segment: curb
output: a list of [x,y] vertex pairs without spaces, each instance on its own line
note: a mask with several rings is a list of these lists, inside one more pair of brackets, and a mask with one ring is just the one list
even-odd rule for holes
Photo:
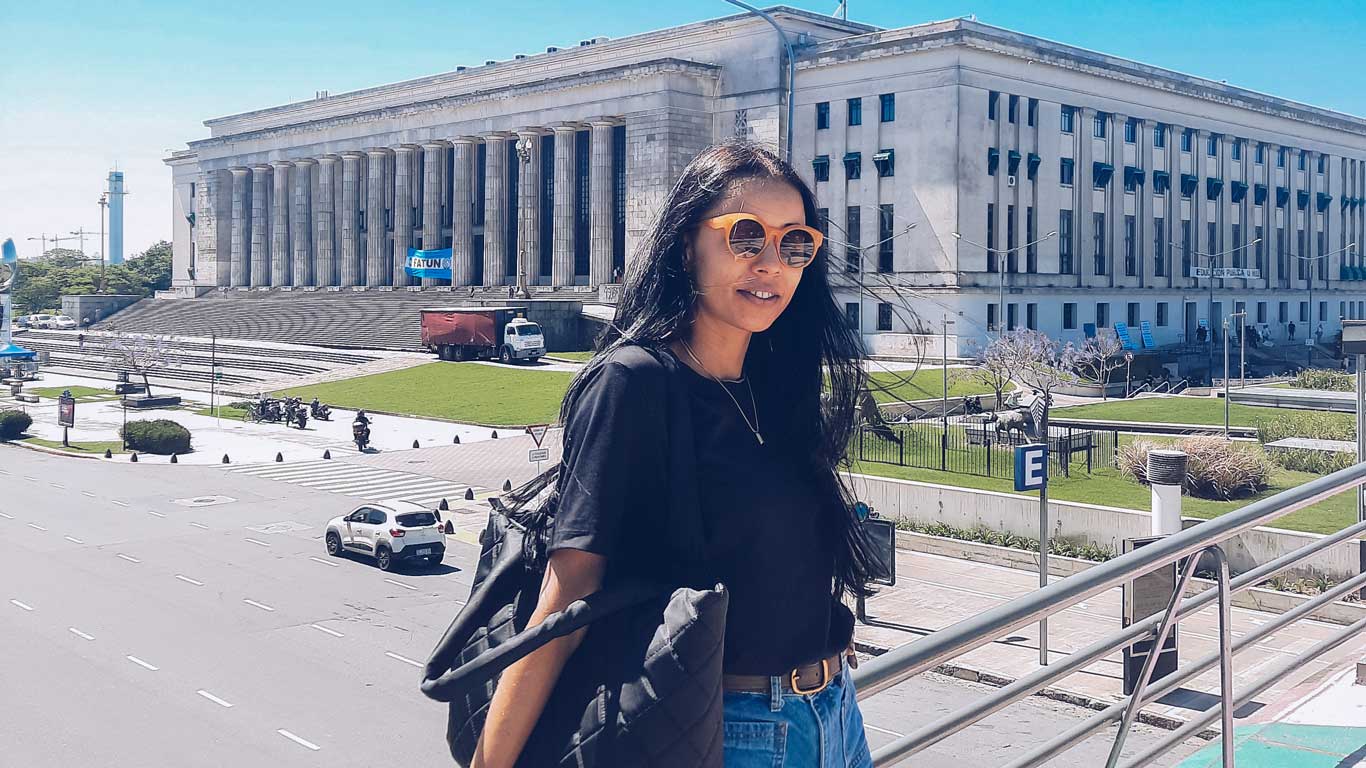
[[28,450],[66,458],[87,459],[98,459],[102,460],[102,455],[97,456],[77,454],[52,448],[32,444],[19,441],[0,441],[0,445],[14,446]]

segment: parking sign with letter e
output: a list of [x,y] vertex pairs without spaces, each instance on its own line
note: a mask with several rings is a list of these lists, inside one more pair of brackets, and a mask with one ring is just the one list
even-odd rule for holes
[[1038,490],[1045,485],[1047,478],[1047,446],[1043,444],[1027,444],[1015,448],[1014,463],[1014,487],[1016,491]]

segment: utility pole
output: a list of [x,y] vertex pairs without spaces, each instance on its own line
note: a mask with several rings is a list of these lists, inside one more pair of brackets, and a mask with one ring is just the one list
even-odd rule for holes
[[952,232],[951,236],[958,240],[986,251],[988,255],[997,254],[998,261],[997,266],[1000,274],[999,285],[999,308],[997,320],[997,329],[998,335],[1009,329],[1006,323],[1005,286],[1005,277],[1010,258],[1019,251],[1027,249],[1057,236],[1057,231],[1050,231],[1038,239],[1013,248],[997,249],[964,238],[960,232]]
[[[1229,414],[1230,410],[1229,395],[1229,343],[1227,335],[1230,318],[1237,317],[1241,319],[1246,316],[1246,311],[1244,310],[1223,317],[1224,372],[1223,380],[1224,400],[1224,434],[1225,440],[1229,440]],[[1240,350],[1242,345],[1240,329]],[[1243,362],[1240,357],[1240,364]]]
[[98,203],[101,209],[100,252],[101,267],[99,293],[104,293],[106,289],[106,285],[104,268],[106,248],[105,247],[105,225],[108,202],[108,193],[101,193]]

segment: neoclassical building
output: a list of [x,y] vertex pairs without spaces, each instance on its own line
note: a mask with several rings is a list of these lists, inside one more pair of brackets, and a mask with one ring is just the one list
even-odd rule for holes
[[[172,155],[176,296],[264,291],[414,291],[475,300],[519,289],[534,299],[611,303],[619,276],[682,167],[708,143],[739,135],[786,152],[816,191],[845,310],[872,352],[935,352],[947,320],[951,355],[1002,327],[1032,326],[1064,339],[1080,338],[1091,326],[1147,326],[1156,345],[1188,341],[1237,310],[1275,339],[1336,329],[1339,317],[1366,318],[1366,119],[960,19],[886,30],[786,7],[766,9],[796,51],[791,84],[783,47],[765,19],[742,14],[617,39],[595,38],[428,77],[208,120],[209,136]],[[413,281],[403,269],[408,249],[452,249],[452,279]]]

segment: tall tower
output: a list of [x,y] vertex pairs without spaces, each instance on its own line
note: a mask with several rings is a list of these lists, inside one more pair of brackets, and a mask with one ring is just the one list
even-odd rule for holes
[[123,240],[123,205],[122,198],[125,193],[123,171],[110,171],[108,178],[109,212],[108,257],[108,263],[112,265],[124,263]]

